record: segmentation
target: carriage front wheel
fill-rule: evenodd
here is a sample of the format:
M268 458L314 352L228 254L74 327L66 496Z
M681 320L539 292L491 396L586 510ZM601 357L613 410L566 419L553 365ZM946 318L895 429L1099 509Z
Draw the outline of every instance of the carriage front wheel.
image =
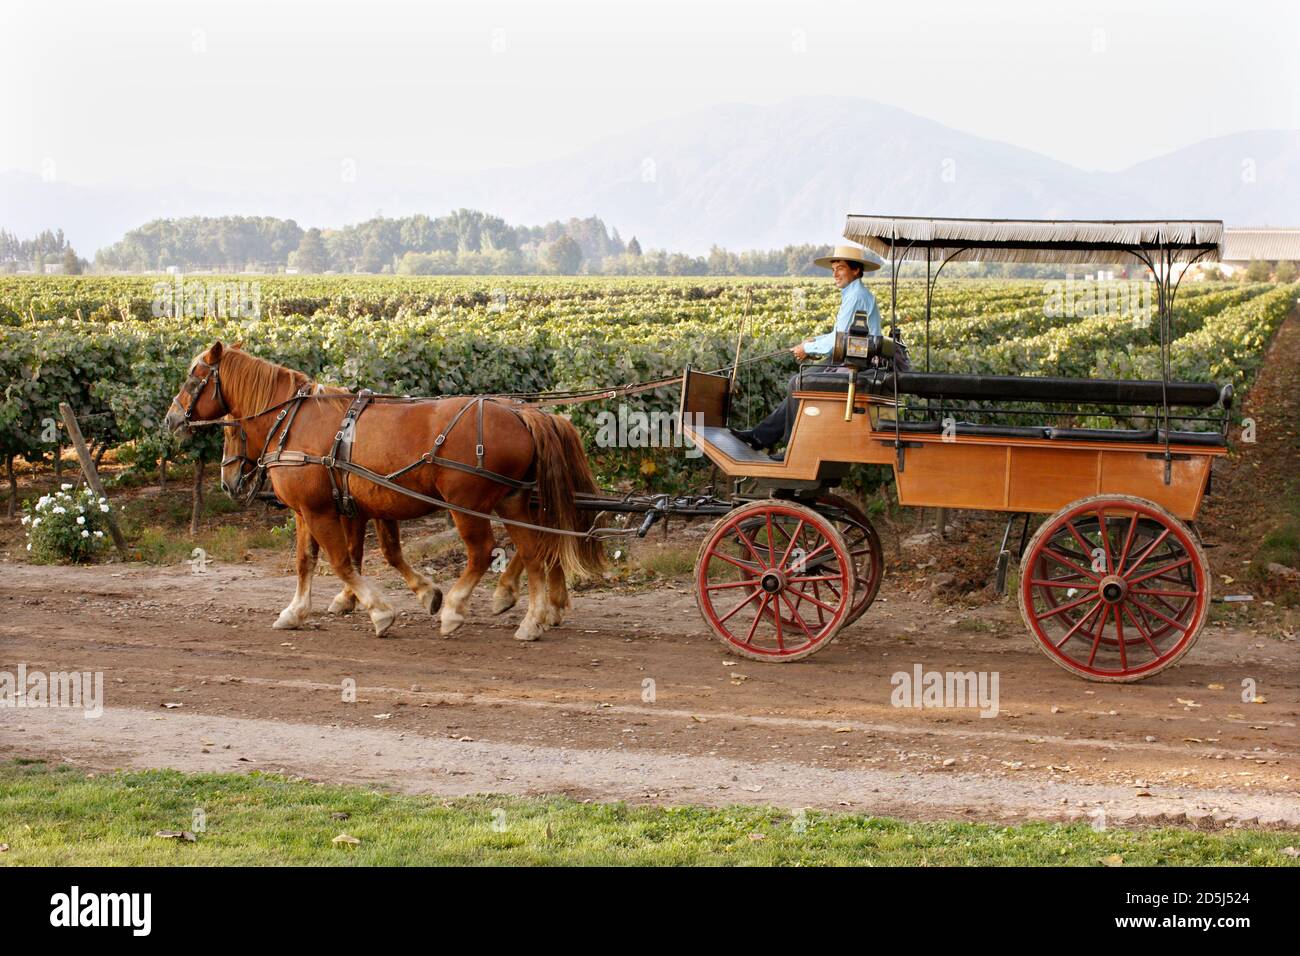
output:
M1157 503L1127 495L1101 495L1079 500L1048 518L1033 536L1023 558L1019 597L1021 613L1038 647L1059 666L1088 680L1131 683L1152 676L1177 662L1194 644L1208 615L1212 585L1204 553L1192 530Z
M704 620L730 651L753 660L788 661L802 659L828 644L851 615L857 579L852 552L835 524L811 509L789 501L770 499L748 503L718 520L701 547L695 569L695 595Z

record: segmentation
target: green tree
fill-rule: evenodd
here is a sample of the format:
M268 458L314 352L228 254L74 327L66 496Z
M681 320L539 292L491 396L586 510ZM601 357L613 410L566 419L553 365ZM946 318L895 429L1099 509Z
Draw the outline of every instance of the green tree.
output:
M70 245L64 251L62 258L63 273L69 275L80 275L83 271L82 262Z
M543 251L543 265L549 272L570 275L576 274L582 261L582 252L580 247L574 239L565 235L546 246Z
M387 261L384 251L379 239L373 237L366 242L361 255L356 264L357 271L365 273L379 273Z
M1296 281L1298 272L1295 261L1283 260L1278 263L1275 274L1276 281L1280 283L1290 283Z
M1247 268L1245 275L1248 281L1257 282L1268 281L1272 274L1273 268L1272 263L1267 260L1252 260Z
M324 272L328 269L329 261L325 245L322 239L321 230L317 228L311 228L306 231L297 248L290 258L290 265L305 273L319 273Z

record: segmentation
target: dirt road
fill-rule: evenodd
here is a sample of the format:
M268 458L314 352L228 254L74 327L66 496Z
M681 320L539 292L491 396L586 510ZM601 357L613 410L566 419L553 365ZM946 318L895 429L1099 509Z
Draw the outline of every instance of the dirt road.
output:
M837 808L909 817L1014 820L1082 817L1106 821L1300 825L1300 647L1272 627L1211 625L1182 664L1142 684L1118 686L1085 683L1054 666L1032 646L1011 602L953 609L905 593L889 578L869 615L808 661L778 666L729 657L705 631L684 584L637 592L579 592L568 622L535 645L512 640L520 609L494 619L488 613L490 583L479 588L469 623L447 640L390 572L382 577L402 615L386 639L376 639L365 617L333 618L324 613L336 581L320 577L311 628L291 633L269 627L293 588L280 566L213 566L204 573L126 565L69 568L0 564L0 669L103 671L107 710L95 721L69 710L0 710L0 755L65 759L85 766L278 771L328 781L375 783L410 792L567 793L584 799ZM891 706L892 674L923 670L996 672L999 682L998 716L983 719L976 708L913 709ZM1260 703L1243 703L1242 681L1253 680ZM344 701L345 681L355 681L356 701Z

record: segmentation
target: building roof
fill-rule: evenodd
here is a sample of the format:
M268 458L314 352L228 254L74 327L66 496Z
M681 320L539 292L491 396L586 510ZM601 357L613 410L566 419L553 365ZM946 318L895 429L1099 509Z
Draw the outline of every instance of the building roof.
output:
M1300 229L1260 227L1230 228L1225 231L1222 247L1222 261L1247 261L1259 259L1277 261L1285 260L1300 261Z

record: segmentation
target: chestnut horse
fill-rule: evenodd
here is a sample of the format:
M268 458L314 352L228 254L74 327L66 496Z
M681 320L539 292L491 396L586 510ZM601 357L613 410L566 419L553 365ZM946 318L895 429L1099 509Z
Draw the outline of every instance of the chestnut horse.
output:
M249 448L245 429L226 426L220 472L221 488L233 499L247 504L258 490L249 484L257 479L257 450ZM385 559L403 578L427 611L437 614L443 596L429 578L412 568L405 560L401 547L399 524L394 519L375 520L376 536ZM524 562L516 551L504 570L494 593L493 614L501 614L513 607L518 599L519 582L524 570ZM360 570L364 558L366 517L341 517L347 537L353 564ZM329 613L339 615L351 613L357 604L356 596L346 584L330 604ZM548 626L561 624L563 611L569 608L567 599L562 607L549 607L552 617L545 622ZM343 388L319 385L316 392L354 396ZM313 562L318 557L319 544L313 537L311 544Z
M537 510L530 509L530 492L467 470L438 464L439 457L468 467L476 458L477 434L470 420L447 432L471 398L370 403L356 425L351 462L382 476L415 466L392 480L417 493L508 520L569 531L585 530L574 496L597 489L575 428L565 420L532 407L483 402L483 468L515 482L535 481ZM314 389L306 375L218 343L196 357L165 421L174 430L225 416L241 420L249 450L266 448L274 428L275 448L281 443L277 409L292 408L284 451L327 456L353 397ZM316 542L323 548L337 577L369 613L377 634L383 635L396 616L379 591L363 578L351 551L367 520L400 521L425 515L439 508L353 475L349 478L357 518L340 518L326 467L319 464L289 464L269 468L272 489L297 517L297 591L274 625L283 628L301 627L309 611ZM568 604L566 576L598 573L603 564L603 550L596 539L544 532L512 524L506 526L530 581L528 610L514 637L533 641L561 617ZM441 605L441 632L448 635L463 624L470 594L490 564L494 540L490 520L452 510L452 518L467 549L467 566ZM515 601L499 587L494 607L509 607ZM384 557L400 561L400 546ZM418 595L419 580L407 579ZM350 521L359 531L350 541Z

